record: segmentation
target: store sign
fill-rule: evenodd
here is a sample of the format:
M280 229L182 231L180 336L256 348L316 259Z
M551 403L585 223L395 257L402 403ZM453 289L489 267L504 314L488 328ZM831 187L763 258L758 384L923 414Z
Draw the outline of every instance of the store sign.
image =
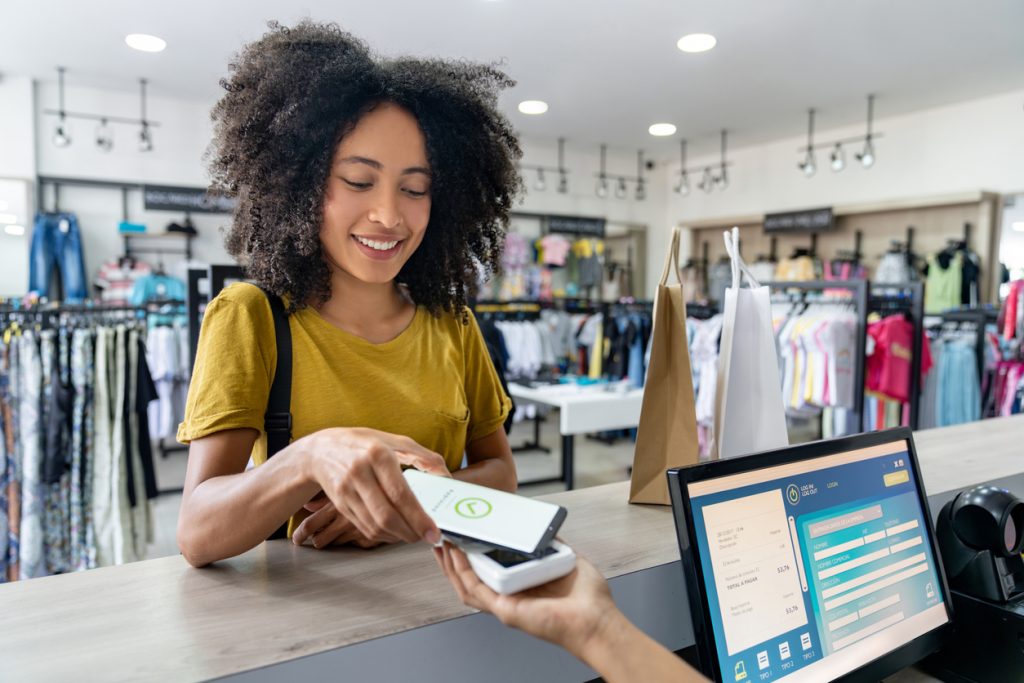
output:
M144 207L148 210L212 213L232 213L235 207L235 199L226 197L211 195L203 188L178 187L145 185L143 189Z
M605 218L595 218L564 216L546 216L546 222L547 232L596 237L604 237L606 222Z
M835 226L835 222L832 207L801 211L771 214L765 216L763 227L764 232L816 232L832 230Z

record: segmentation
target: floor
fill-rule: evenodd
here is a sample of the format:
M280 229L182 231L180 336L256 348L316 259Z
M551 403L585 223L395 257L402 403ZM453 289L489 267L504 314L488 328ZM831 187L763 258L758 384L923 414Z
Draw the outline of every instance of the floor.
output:
M619 439L610 444L586 436L577 436L575 442L575 488L582 488L620 481L628 478L628 469L632 463L634 442L630 439ZM558 476L560 469L560 437L558 431L558 411L553 409L541 424L539 443L551 449L550 454L534 449L514 453L520 480L527 481ZM155 519L154 532L154 543L149 546L148 558L178 554L175 533L181 498L178 494L163 494L153 501ZM157 454L156 459L158 485L162 489L180 488L184 480L186 457L185 452L175 452L162 459ZM515 424L508 438L514 447L533 440L533 426L530 421ZM522 486L518 492L523 495L536 496L564 490L564 485L557 482Z

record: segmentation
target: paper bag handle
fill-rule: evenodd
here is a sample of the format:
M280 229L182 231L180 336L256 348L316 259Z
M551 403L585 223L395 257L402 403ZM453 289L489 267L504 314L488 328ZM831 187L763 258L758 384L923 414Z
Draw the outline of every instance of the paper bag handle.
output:
M741 274L747 278L751 288L757 288L761 286L760 282L752 273L740 254L739 247L739 242L738 227L733 227L731 231L725 231L723 234L726 250L731 260L732 274L732 288L739 288L741 285Z
M663 286L667 284L670 271L674 264L674 270L680 284L682 284L681 270L679 264L679 255L681 232L681 228L675 227L672 231L672 235L669 249L666 255L663 271L660 281L660 285Z

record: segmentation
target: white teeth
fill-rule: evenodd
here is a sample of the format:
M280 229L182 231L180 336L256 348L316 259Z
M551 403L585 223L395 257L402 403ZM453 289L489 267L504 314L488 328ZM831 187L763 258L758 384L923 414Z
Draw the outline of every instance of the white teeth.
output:
M383 242L366 239L362 237L355 236L360 243L375 250L385 251L393 249L398 243L398 241L393 241Z

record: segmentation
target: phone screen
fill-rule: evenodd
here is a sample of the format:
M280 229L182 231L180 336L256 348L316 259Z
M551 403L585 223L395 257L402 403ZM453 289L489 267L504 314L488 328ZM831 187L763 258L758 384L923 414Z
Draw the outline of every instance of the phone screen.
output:
M566 516L566 510L558 505L452 479L409 469L403 474L420 504L443 532L533 556L548 546Z

